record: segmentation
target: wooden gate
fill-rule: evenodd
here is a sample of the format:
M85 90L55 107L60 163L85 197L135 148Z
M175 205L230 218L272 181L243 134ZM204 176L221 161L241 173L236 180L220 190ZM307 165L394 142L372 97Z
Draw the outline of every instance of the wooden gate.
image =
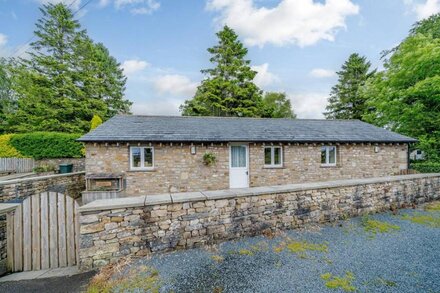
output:
M44 192L27 198L23 202L13 213L9 213L7 217L7 244L8 264L11 271L26 271L71 266L76 265L78 261L79 233L79 216L77 212L78 205L74 199L61 193L51 192Z

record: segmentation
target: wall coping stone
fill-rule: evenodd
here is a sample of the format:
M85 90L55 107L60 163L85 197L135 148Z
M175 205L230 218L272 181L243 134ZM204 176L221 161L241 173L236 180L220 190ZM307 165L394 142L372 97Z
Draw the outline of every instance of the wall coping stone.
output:
M128 197L108 199L95 200L79 208L80 212L88 211L103 210L111 210L129 207L136 207L145 206L146 196L139 196L137 197Z
M120 208L127 208L143 206L150 206L160 204L190 202L195 201L224 199L255 195L286 193L310 190L343 187L390 182L437 177L440 177L440 173L431 173L427 174L419 174L381 177L372 178L352 179L295 184L261 187L256 187L233 189L208 191L165 194L140 196L136 197L129 197L113 199L96 200L79 208L80 212L103 210L108 210Z
M12 180L0 181L0 186L5 185L15 184L20 183L24 183L28 182L44 180L61 177L65 177L85 174L85 171L79 171L81 172L76 172L61 174L47 175L43 176L39 176L27 178L14 179Z
M201 192L185 192L181 193L171 193L172 204L173 203L181 203L191 201L196 201L205 200L208 198Z
M166 194L148 195L146 196L145 203L147 205L153 205L168 204L172 203L171 194L167 193Z

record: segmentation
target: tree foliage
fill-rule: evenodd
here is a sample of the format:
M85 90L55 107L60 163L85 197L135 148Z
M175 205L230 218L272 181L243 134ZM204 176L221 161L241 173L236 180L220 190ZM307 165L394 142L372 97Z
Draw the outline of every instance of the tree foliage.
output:
M2 133L6 125L6 113L13 111L15 105L15 101L12 89L11 79L10 72L10 66L6 59L0 57L0 133Z
M438 32L440 28L439 14L418 23L414 26L409 36L398 46L394 50L384 64L385 70L377 74L365 84L362 90L362 95L368 99L371 112L365 115L365 119L370 122L419 139L419 147L425 151L430 160L440 160L440 40L434 32Z
M37 21L35 35L38 39L30 45L29 58L17 60L11 75L13 79L13 89L18 98L18 106L16 111L7 115L9 130L18 132L41 131L85 132L89 130L90 121L95 113L104 118L108 118L119 112L128 113L131 103L123 98L126 80L116 60L110 56L108 50L101 44L96 44L89 38L72 13L64 4L47 4L41 9L42 17Z
M261 116L265 118L296 118L296 115L293 110L291 105L291 101L287 97L285 93L271 92L266 92L263 97L262 102L263 108Z
M211 55L210 62L214 64L214 68L206 69L200 71L207 76L198 88L195 95L191 100L187 100L180 108L183 116L230 116L257 117L261 116L262 99L261 90L254 84L253 80L257 73L250 68L250 61L245 59L248 51L239 40L237 35L229 26L224 26L224 28L216 34L218 38L218 44L207 50Z
M371 63L365 59L367 58L354 53L349 56L347 61L343 64L341 70L337 72L338 78L338 83L332 87L329 100L324 114L327 119L361 119L366 111L366 104L365 97L359 94L359 89L373 73L370 71Z

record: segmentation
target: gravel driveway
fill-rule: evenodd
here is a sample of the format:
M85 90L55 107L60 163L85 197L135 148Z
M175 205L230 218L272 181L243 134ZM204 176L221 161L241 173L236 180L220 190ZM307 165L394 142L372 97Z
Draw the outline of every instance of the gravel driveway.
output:
M432 218L440 224L440 211L429 212L421 210L400 210L398 216L390 213L377 214L367 218L356 218L319 228L300 231L289 231L272 239L265 237L244 238L240 240L223 243L213 250L196 249L155 256L150 259L138 260L131 265L131 269L139 269L143 266L156 269L160 279L160 292L345 292L440 292L440 226L410 220L415 216ZM365 222L369 220L374 225L367 231Z

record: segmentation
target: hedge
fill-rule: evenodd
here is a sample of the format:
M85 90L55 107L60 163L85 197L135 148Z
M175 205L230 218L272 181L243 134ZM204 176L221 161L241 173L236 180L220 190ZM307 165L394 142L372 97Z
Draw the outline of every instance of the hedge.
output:
M440 173L440 162L419 162L417 163L411 163L411 168L418 171L422 173Z
M9 143L18 153L25 157L30 157L35 159L58 158L79 158L84 156L83 144L75 140L81 136L80 134L71 134L52 132L33 132L35 133L15 134L11 135ZM0 157L2 157L1 152Z
M0 135L0 158L9 158L13 157L20 158L24 157L18 150L11 145L10 141L13 136L13 134L6 134L4 135Z

